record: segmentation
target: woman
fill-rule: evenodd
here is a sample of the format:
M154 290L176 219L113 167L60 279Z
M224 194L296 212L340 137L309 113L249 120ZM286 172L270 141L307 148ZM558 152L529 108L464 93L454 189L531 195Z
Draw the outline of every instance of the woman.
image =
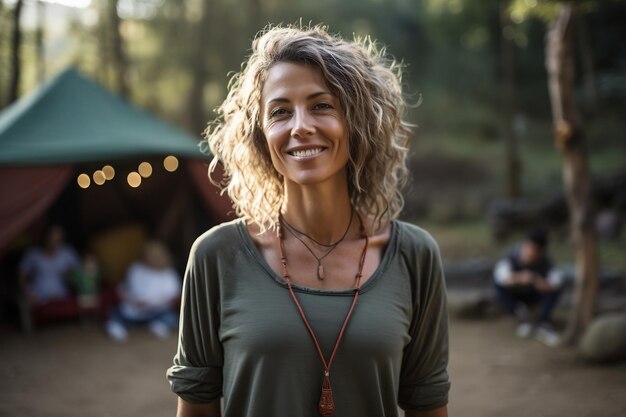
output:
M410 416L445 416L449 385L447 373L447 323L444 286L437 244L425 230L396 220L403 202L399 191L407 175L405 161L410 130L402 118L404 107L398 70L371 41L347 42L328 34L323 28L272 28L254 41L253 52L242 72L233 79L228 97L220 108L222 118L207 134L214 157L212 168L220 161L226 173L225 187L241 219L216 227L201 236L193 246L185 276L179 348L168 375L173 391L179 395L178 416L219 416L222 395L225 416L333 416L398 416L398 405Z

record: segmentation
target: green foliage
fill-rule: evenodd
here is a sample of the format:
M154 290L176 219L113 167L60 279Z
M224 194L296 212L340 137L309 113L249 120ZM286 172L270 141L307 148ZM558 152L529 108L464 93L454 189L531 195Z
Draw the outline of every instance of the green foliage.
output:
M558 8L558 3L554 1L528 0L513 0L508 8L513 22L517 23L521 23L530 18L537 17L547 22L551 21L557 14Z
M516 23L520 23L529 18L539 18L547 22L551 21L557 15L559 5L564 2L561 0L512 0L509 9L512 20ZM607 3L611 2L616 3L623 0L569 0L569 3L575 4L579 12L584 13L590 13L597 9L603 1Z

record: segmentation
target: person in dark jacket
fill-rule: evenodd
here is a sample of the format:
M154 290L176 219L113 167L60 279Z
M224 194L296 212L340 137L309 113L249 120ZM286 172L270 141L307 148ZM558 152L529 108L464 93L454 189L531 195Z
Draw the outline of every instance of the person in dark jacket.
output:
M557 304L560 295L563 282L563 273L555 268L547 252L548 241L546 232L539 230L534 230L527 235L524 240L512 247L496 265L494 269L494 282L498 300L506 313L517 316L520 322L516 332L519 338L527 338L533 335L539 340L550 346L554 346L559 343L559 337L552 324L552 313ZM539 306L539 314L536 320L531 320L530 309L535 306Z

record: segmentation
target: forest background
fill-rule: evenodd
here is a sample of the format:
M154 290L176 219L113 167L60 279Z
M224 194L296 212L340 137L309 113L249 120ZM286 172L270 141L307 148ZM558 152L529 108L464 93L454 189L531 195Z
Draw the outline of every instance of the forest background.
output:
M269 24L322 23L343 37L372 36L405 66L404 87L411 106L407 117L416 127L409 160L413 176L402 217L427 229L439 242L449 285L458 271L465 278L478 264L483 286L488 286L493 262L527 230L519 225L502 233L494 227L494 208L511 207L536 209L534 220L544 220L542 209L558 208L548 220L551 232L550 250L557 264L573 277L577 256L565 205L564 158L555 145L554 122L546 63L546 37L561 5L575 3L578 13L573 17L574 93L587 152L590 180L596 189L626 175L626 0L581 0L570 2L539 0L0 0L0 111L71 65L146 110L176 125L198 139L225 96L229 78L240 69L256 33ZM162 375L175 349L175 339L161 343L138 331L127 346L119 346L107 340L100 328L67 325L40 329L28 338L11 330L0 345L5 362L0 367L0 380L7 381L0 391L0 415L172 415L175 401ZM510 416L624 416L624 367L583 366L572 350L554 349L516 339L508 321L452 320L451 325L451 414L471 417ZM611 276L622 282L619 305L623 311L623 290L626 286L626 200L623 189L616 188L595 215L601 277ZM448 285L449 300L474 294L463 286ZM42 381L65 381L44 385Z
M414 103L407 118L417 125L411 154L412 182L405 194L407 203L403 216L430 230L440 243L445 260L453 261L474 258L494 259L524 231L518 229L498 240L487 216L495 200L506 199L539 203L563 196L562 159L554 146L545 61L545 38L554 2L531 0L319 0L314 2L277 0L65 0L34 1L2 0L0 8L0 109L71 64L133 102L198 137L226 94L229 77L241 67L256 33L268 24L301 22L321 23L345 37L369 35L386 45L389 53L405 65L404 82L409 102ZM583 114L583 128L588 141L591 178L597 182L625 171L626 54L626 5L625 1L580 1L575 33L576 97ZM623 231L616 237L599 241L601 264L623 270L626 266ZM572 263L574 255L568 242L567 220L554 225L553 252L558 263ZM16 46L15 16L19 20L19 38ZM19 47L19 62L12 61L15 49Z

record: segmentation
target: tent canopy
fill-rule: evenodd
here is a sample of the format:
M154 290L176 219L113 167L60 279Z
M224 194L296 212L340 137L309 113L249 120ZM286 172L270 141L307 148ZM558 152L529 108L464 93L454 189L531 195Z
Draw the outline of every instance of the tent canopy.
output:
M74 69L70 68L20 100L0 113L0 165L36 165L63 164L154 155L171 155L190 158L208 158L198 149L199 140L167 124L109 92L96 83L86 78Z
M74 69L68 69L0 113L0 255L20 232L50 208L72 181L76 165L104 163L118 164L122 161L139 161L166 155L174 155L184 160L185 171L190 174L196 189L212 218L217 222L227 219L231 204L207 178L208 156L199 150L199 140L141 110L86 78ZM111 212L113 203L110 186L86 190L90 198L97 200ZM133 206L122 187L117 192L128 207ZM156 172L148 182L154 186L159 176ZM113 181L119 181L124 171L120 170ZM143 185L141 190L131 194L137 196L145 189ZM177 187L169 187L165 192Z

